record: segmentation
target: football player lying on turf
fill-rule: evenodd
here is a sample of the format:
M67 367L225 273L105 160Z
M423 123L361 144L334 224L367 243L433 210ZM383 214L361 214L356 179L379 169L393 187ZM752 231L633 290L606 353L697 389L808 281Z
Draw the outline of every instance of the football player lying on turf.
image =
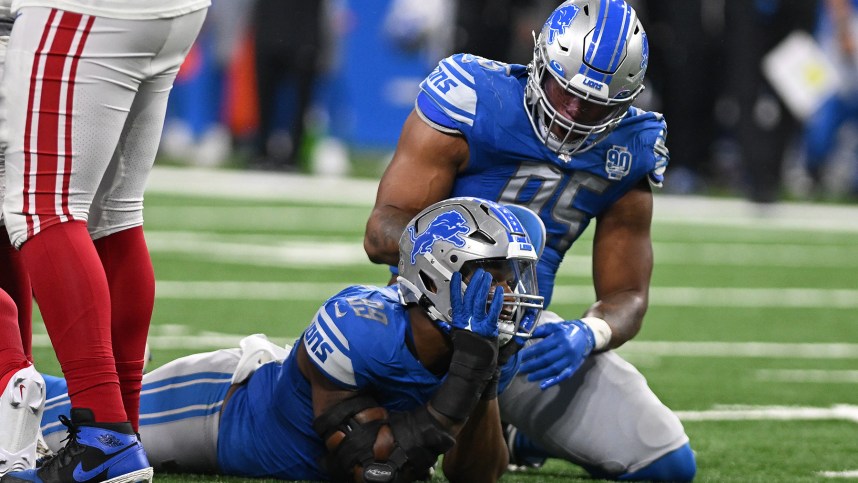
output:
M417 214L401 237L400 284L387 287L351 286L325 302L290 353L256 336L243 340L243 347L184 357L146 374L141 399L140 433L153 467L163 470L308 480L407 481L427 476L438 456L444 454L443 471L450 481L495 481L507 469L507 457L497 404L499 351L503 359L513 337L528 337L527 330L541 309L541 298L536 294L535 265L538 254L517 218L502 205L469 197L442 201ZM49 446L59 448L65 426L75 435L62 379L47 377L49 401L42 429Z

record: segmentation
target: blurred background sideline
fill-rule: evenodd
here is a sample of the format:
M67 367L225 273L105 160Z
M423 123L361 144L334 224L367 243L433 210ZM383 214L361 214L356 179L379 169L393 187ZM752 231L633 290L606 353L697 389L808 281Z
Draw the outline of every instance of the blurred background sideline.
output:
M464 51L507 62L527 64L532 56L532 36L558 2L542 0L317 0L214 0L203 30L181 72L172 93L159 156L159 164L310 173L323 176L378 178L390 159L403 121L413 106L419 83L446 55ZM674 194L699 194L741 197L764 204L784 200L821 200L850 203L858 199L858 138L854 121L858 116L858 73L855 48L858 29L853 0L632 0L647 29L651 53L645 91L635 105L666 114L671 159L664 191Z

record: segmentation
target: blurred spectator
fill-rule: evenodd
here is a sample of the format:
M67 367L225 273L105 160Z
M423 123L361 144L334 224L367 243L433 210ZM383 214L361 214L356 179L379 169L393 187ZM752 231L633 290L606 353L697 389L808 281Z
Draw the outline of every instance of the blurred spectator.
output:
M532 0L459 0L456 15L456 31L454 43L454 53L465 52L491 59L506 62L519 62L519 59L510 59L516 39L516 21L518 16L524 8L531 6ZM532 48L523 62L527 63L532 54ZM539 31L541 25L533 25L533 30ZM560 2L556 1L551 10Z
M748 198L757 202L775 202L779 197L781 168L787 142L797 134L798 124L785 109L763 77L761 63L762 57L795 29L811 31L816 21L817 1L806 0L725 0L725 25L730 26L726 33L726 79L727 93L736 112L735 133L739 146ZM689 98L689 102L699 103L700 99ZM671 145L675 141L670 133Z
M248 105L247 98L253 95L252 61L239 66L243 57L252 57L252 51L246 38L254 0L231 0L227 2L215 2L210 8L201 32L186 59L172 90L159 152L169 158L200 166L218 166L227 162L232 148L232 135L248 135L256 126L255 102ZM249 77L242 86L242 79L237 79L237 75ZM235 118L239 118L240 126L235 125ZM234 95L241 97L241 101L233 99ZM237 73L238 68L243 68L243 72Z
M838 145L838 135L845 124L858 122L858 48L856 35L858 0L826 0L822 6L817 34L820 44L836 67L843 84L842 88L838 94L833 96L807 121L805 134L807 170L812 179L815 191L820 194L823 189L824 175ZM856 167L856 153L850 153L852 174L851 186L846 187L854 195L858 195L858 167Z
M723 8L718 8L718 2L699 0L648 0L638 7L647 28L651 53L647 76L651 81L654 93L660 102L653 107L663 113L668 123L668 135L671 157L665 188L671 192L686 193L698 191L706 178L712 174L710 158L715 138L714 105L722 85L724 51L719 44L723 27Z
M386 36L399 48L406 52L417 53L424 57L428 69L432 69L442 57L449 55L454 31L454 27L449 20L457 9L458 2L454 0L392 0L388 6L383 25Z
M257 98L259 102L259 125L254 148L254 156L251 167L292 171L298 168L301 144L304 137L307 113L312 99L314 82L318 74L323 53L325 36L323 30L324 1L318 0L308 1L294 0L257 0L253 16L256 56ZM277 95L285 83L289 97L288 133L280 133L277 129L278 107L283 105Z

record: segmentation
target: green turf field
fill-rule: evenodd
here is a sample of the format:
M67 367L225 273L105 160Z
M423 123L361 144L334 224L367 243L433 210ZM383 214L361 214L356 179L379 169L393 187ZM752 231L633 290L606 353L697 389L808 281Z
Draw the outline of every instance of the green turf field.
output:
M656 260L649 311L641 334L619 352L640 369L662 400L680 414L698 458L698 482L802 482L858 479L858 207L783 205L760 211L742 202L657 196L653 235ZM387 268L369 264L362 251L362 233L375 191L369 182L344 183L320 179L248 173L219 173L163 168L155 171L146 200L146 230L157 278L157 295L150 340L156 366L186 354L235 345L243 335L259 331L282 343L295 339L324 299L350 283L383 284L388 278ZM552 310L571 318L580 314L593 298L589 275L590 231L568 254L557 280ZM553 482L588 479L580 469L562 461L550 461L547 467L532 473L506 474L504 482ZM54 373L58 367L41 323L36 324L34 342L39 368ZM234 481L238 479L158 474L158 481Z

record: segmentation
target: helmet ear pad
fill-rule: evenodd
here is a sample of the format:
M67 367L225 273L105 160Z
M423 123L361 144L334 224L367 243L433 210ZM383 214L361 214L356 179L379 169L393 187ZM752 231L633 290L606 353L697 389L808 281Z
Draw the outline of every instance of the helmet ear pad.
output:
M554 10L535 39L533 60L530 64L524 102L534 131L547 147L559 154L572 154L585 151L609 135L626 113L633 100L643 89L643 80L648 63L649 51L647 37L634 9L623 1L568 0ZM568 118L550 101L545 91L547 83L554 79L569 94L594 104L610 107L608 116L598 121L582 121Z
M535 212L526 207L510 204L505 205L516 217L520 221L533 245L537 252L537 256L541 256L543 250L545 246L546 234L546 229L544 223Z

